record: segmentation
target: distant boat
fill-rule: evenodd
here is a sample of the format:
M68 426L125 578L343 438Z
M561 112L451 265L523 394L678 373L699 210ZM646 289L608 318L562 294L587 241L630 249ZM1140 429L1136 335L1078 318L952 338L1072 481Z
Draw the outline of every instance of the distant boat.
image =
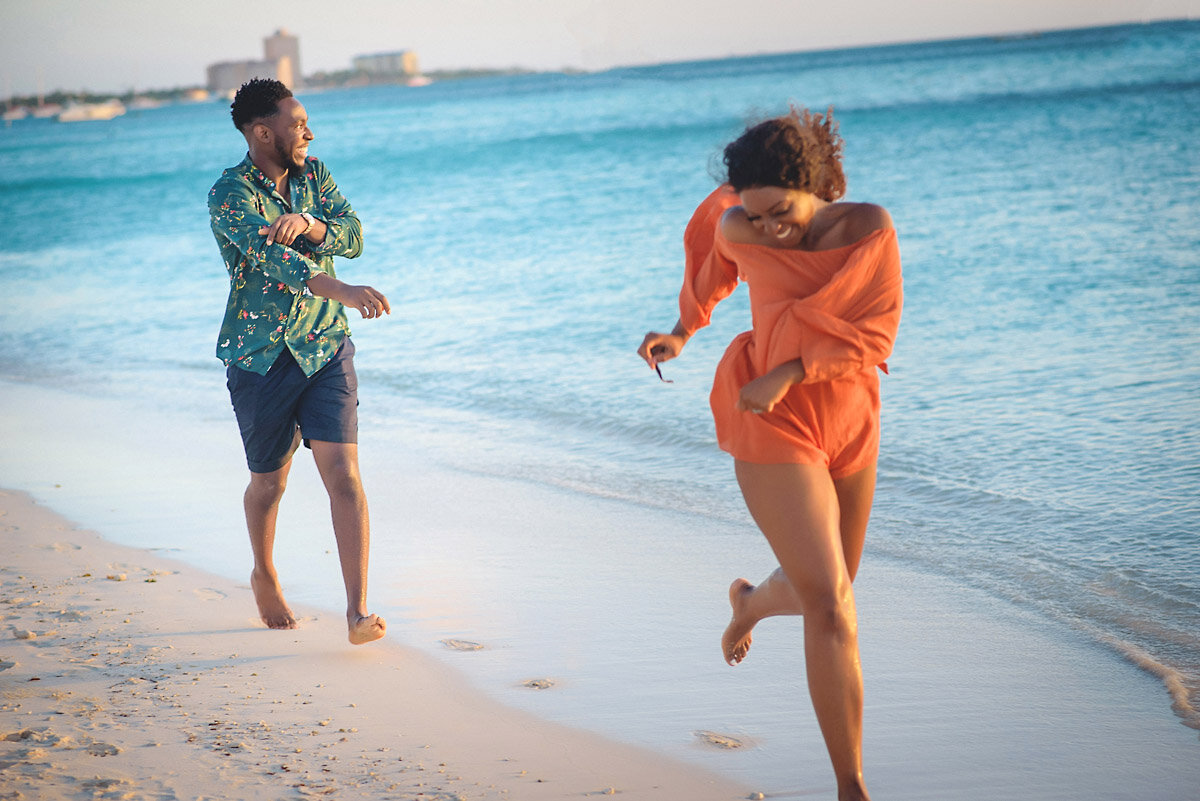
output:
M56 103L46 103L44 99L44 82L41 66L37 70L37 105L33 108L32 113L33 117L37 119L44 119L52 117L56 117L62 112L63 107Z
M41 103L35 107L32 113L35 118L43 119L52 117L56 117L62 112L63 108L61 105L54 103L45 104Z
M132 99L128 105L128 109L136 111L157 108L164 104L160 101L149 97L141 96L137 96Z
M58 116L59 122L74 122L98 120L108 120L124 114L126 110L124 105L118 101L112 100L104 103L83 103L70 105L61 111Z
M15 120L22 119L28 116L28 109L23 105L12 103L11 81L5 75L4 86L4 96L8 98L7 107L3 113L2 118L4 122L10 125Z

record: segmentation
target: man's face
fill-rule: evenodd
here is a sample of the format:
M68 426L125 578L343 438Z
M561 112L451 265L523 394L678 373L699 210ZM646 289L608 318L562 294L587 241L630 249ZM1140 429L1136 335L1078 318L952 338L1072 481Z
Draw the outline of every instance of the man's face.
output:
M308 124L307 114L303 105L294 98L285 98L278 103L279 113L273 117L260 121L271 131L273 140L272 144L279 163L289 169L303 167L307 156L308 144L315 138Z

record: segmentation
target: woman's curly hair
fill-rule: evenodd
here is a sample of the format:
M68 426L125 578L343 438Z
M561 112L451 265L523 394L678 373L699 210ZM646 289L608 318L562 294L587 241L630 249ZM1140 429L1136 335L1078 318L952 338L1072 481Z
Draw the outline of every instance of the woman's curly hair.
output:
M841 161L843 143L830 107L824 115L793 105L789 114L752 125L737 139L725 147L723 159L727 172L727 182L737 191L752 187L774 186L805 191L831 202L844 195L846 187Z

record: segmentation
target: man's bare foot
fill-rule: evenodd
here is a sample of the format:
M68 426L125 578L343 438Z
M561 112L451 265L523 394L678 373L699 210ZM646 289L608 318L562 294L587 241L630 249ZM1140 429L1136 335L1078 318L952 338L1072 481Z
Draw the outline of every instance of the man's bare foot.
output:
M730 665L735 665L741 662L747 654L752 641L752 630L759 620L749 616L746 601L756 587L743 578L738 578L729 587L729 597L732 610L732 618L722 637L722 648L725 661Z
M351 613L347 615L349 629L348 638L351 643L356 645L368 643L382 638L386 632L386 623L384 619L372 614L362 616Z
M251 585L261 619L270 629L295 629L297 625L295 618L283 597L282 590L277 577L260 574L256 569L251 576Z

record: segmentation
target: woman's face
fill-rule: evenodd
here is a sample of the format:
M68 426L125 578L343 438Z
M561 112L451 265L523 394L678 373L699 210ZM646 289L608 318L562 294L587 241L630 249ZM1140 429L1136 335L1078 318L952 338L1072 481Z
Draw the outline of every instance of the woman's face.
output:
M800 244L810 225L813 217L819 207L818 199L813 194L800 190L769 186L745 188L738 194L749 221L765 235L777 241L779 247L794 247Z

